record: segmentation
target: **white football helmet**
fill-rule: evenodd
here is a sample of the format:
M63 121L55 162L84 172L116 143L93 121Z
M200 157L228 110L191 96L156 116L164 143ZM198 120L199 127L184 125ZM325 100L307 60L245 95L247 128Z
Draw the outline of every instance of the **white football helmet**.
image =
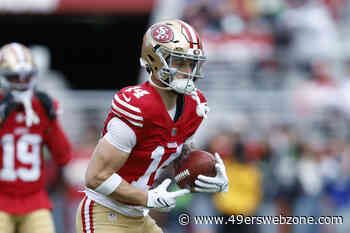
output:
M155 77L162 83L168 87L162 88L172 90L182 94L191 94L196 90L194 82L197 78L202 78L201 69L203 64L207 59L205 55L204 55L202 42L198 34L192 26L180 20L175 20L168 20L162 21L151 26L144 35L142 47L141 60L141 65L145 67L149 73L155 74ZM185 72L179 69L178 67L184 64L189 67L190 72ZM150 82L154 85L151 78L150 77ZM183 78L176 78L180 76Z
M6 92L10 92L16 102L20 102L24 105L26 116L25 121L27 126L29 127L34 124L38 124L40 120L38 116L34 111L32 107L32 102L33 90L35 86L37 79L37 68L30 50L21 44L17 43L10 43L0 48L0 82L1 86Z
M17 43L11 43L3 46L0 50L0 78L1 86L7 90L12 91L26 91L35 87L37 72L37 68L30 50L21 44Z

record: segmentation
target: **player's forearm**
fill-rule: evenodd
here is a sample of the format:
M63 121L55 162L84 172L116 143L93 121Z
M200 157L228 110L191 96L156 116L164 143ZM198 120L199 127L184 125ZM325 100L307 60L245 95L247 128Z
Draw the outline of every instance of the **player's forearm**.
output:
M115 149L115 147L108 143L106 139L101 139L95 150L88 167L86 171L85 179L87 187L113 199L125 203L146 206L148 196L148 192L133 185L132 185L123 179L116 173L123 165L128 158L129 154Z
M121 181L121 182L112 193L107 196L112 199L126 203L139 205L146 206L147 200L147 191L136 187L130 184L124 180ZM109 174L101 172L101 173L91 176L87 175L86 178L86 186L91 189L95 190L113 174Z
M161 171L157 178L155 178L154 183L153 181L152 187L156 187L160 184L167 178L171 177L175 177L175 172L174 163L171 163L165 168Z
M175 170L179 168L183 160L185 160L188 154L193 150L194 150L194 146L193 143L185 143L183 146L181 153L179 157L173 161L172 165Z
M145 190L134 186L123 180L122 182L113 193L109 195L109 197L115 200L120 201L125 203L134 204L144 206L148 205L147 204L148 192Z

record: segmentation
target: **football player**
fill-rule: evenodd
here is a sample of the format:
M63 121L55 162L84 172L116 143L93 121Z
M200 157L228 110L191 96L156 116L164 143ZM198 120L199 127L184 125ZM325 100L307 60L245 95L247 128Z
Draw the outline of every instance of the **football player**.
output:
M37 68L30 50L26 47L18 43L10 43L0 48L0 81L2 90L0 94L0 139L1 143L0 158L0 233L54 233L55 229L51 212L52 204L45 189L44 158L44 144L48 147L52 157L58 165L65 165L71 159L71 145L61 127L57 117L57 109L58 103L52 99L46 94L35 89L37 78Z
M106 119L102 136L97 145L90 161L85 175L87 188L77 213L76 225L78 233L97 232L105 233L120 232L163 232L148 214L149 209L168 211L175 207L176 198L190 192L190 190L184 189L169 193L167 189L170 184L170 179L166 179L154 188L154 181L162 176L163 172L179 158L183 151L188 151L188 146L183 146L191 143L193 136L208 112L207 102L203 95L195 86L195 80L202 78L201 69L203 64L206 60L203 50L202 42L197 32L188 24L180 20L167 20L152 25L145 33L142 46L141 64L145 67L150 75L149 80L141 85L126 87L116 93L112 101L111 110ZM200 176L197 180L195 191L200 192L217 192L228 191L228 182L223 162L217 154L217 177Z

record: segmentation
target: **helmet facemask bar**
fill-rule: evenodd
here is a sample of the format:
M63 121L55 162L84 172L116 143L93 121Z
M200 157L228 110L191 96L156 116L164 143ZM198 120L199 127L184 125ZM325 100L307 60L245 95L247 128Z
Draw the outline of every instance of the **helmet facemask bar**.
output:
M200 72L203 64L207 59L203 56L198 56L186 54L178 52L173 52L163 47L159 47L155 52L158 56L163 65L158 74L158 79L165 85L169 87L179 93L185 94L189 94L196 90L194 83L197 78L203 78ZM188 73L180 70L182 66L189 66L192 70Z
M1 86L6 88L11 91L11 90L22 91L26 91L26 90L34 88L34 87L36 83L36 79L37 71L35 70L28 70L30 71L8 72L2 72L0 73L1 81Z

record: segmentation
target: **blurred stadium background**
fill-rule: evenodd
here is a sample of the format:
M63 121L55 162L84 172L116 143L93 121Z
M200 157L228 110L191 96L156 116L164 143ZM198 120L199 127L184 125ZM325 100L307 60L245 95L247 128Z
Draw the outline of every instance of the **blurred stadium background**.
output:
M166 233L180 232L195 233L199 232L280 233L343 233L350 231L350 32L350 0L59 0L0 0L0 25L2 30L0 44L16 41L32 47L41 69L39 88L45 90L58 99L63 107L61 119L66 130L75 147L74 161L63 171L58 170L47 160L47 185L55 205L54 214L58 233L74 233L74 219L76 206L81 197L80 189L86 164L96 143L113 95L120 88L147 80L144 71L140 70L139 59L143 34L149 25L161 19L172 18L181 18L194 26L202 36L209 60L205 67L206 78L197 84L207 97L211 111L208 119L200 130L197 139L198 146L206 150L219 152L225 159L230 181L230 193L212 196L195 194L179 200L176 210L168 214L152 213ZM343 216L344 224L310 225L239 225L191 224L185 227L178 224L177 216L184 210L194 215L208 215L229 216L234 213L255 216Z

